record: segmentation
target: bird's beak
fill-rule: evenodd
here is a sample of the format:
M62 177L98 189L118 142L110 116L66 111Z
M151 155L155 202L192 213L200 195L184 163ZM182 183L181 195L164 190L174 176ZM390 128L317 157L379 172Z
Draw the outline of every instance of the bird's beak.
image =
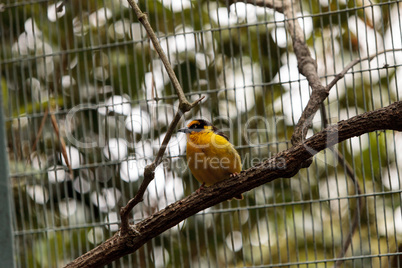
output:
M187 127L183 128L182 128L177 131L178 132L189 133L192 131Z

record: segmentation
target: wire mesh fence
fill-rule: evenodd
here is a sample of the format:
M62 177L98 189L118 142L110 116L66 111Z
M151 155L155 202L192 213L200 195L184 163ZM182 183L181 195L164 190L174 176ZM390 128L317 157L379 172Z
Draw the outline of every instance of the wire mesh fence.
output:
M178 106L177 97L161 61L127 2L122 0L53 1L39 0L17 1L4 0L0 4L0 60L3 130L6 134L6 159L1 159L2 164L8 163L9 172L2 175L10 189L11 205L4 210L12 216L13 258L16 267L61 267L112 236L119 228L119 208L134 196L142 180L144 168L154 157ZM316 156L311 166L289 179L279 179L246 193L245 199L225 202L196 214L154 239L136 252L113 263L110 267L332 267L337 260L344 260L343 267L402 267L402 175L401 132L383 131L366 134L334 146L344 157L340 159L329 148ZM290 139L294 128L309 98L309 87L306 78L299 74L290 36L286 31L284 15L271 9L248 4L223 1L190 1L149 0L139 1L158 37L188 98L194 100L205 95L204 101L186 116L183 125L193 118L205 118L228 134L242 158L244 170L291 146ZM317 60L318 72L325 85L352 60L378 54L372 60L360 62L332 89L320 112L315 116L309 134L319 131L325 126L402 99L402 1L346 1L304 0L293 3L299 11L296 16L313 57ZM132 222L136 223L195 191L200 186L188 170L185 157L186 137L179 133L171 139L162 165L157 168L154 182L149 185L143 202L134 208ZM341 253L350 234L351 245ZM356 179L351 180L347 165Z

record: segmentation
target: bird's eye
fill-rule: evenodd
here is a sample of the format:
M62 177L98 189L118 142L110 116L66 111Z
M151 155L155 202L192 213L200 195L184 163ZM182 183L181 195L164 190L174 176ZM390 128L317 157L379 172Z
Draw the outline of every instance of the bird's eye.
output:
M198 125L199 124L194 124L190 126L190 129L196 129Z

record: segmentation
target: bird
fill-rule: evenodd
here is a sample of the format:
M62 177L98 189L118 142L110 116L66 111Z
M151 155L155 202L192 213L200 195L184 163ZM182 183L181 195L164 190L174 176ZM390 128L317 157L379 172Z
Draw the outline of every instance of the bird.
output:
M208 121L203 119L194 119L186 127L178 130L180 132L187 134L187 145L186 154L188 166L193 175L201 184L201 185L197 192L199 192L206 186L210 186L216 183L237 175L242 171L242 165L240 156L234 147L230 142L227 136ZM240 200L243 199L243 194L233 197Z

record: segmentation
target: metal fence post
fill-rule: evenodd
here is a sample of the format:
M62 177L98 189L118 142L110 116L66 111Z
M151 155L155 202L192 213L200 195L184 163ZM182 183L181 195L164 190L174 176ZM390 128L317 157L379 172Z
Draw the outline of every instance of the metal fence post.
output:
M5 124L4 123L3 105L1 105L0 114L0 244L1 248L0 253L0 259L3 267L14 267L13 235L12 230L12 220L10 192L8 161L6 146ZM0 85L0 103L3 103L2 89Z

